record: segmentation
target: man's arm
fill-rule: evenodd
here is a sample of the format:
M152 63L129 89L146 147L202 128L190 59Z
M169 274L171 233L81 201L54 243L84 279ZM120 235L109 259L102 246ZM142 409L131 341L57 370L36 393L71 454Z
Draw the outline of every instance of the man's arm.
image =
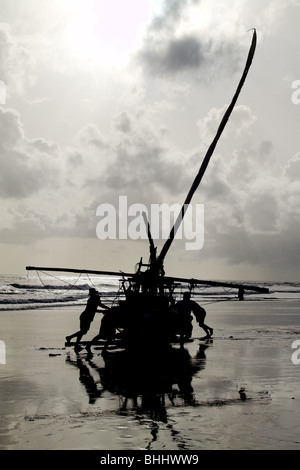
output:
M99 299L98 306L104 309L108 310L109 308L109 307L102 303L100 299L99 297Z

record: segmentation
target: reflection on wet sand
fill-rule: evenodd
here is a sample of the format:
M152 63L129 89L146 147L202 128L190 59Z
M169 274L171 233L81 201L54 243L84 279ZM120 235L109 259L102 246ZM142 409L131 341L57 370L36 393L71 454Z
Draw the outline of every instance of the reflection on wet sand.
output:
M94 404L106 392L119 396L120 402L119 413L125 413L132 409L137 414L146 414L150 419L167 423L167 406L196 406L197 402L192 385L193 376L205 368L206 362L206 349L213 344L213 340L209 339L199 345L199 349L193 357L185 347L177 347L169 346L165 350L144 352L141 356L135 351L125 350L103 351L101 355L93 356L78 356L74 358L69 353L65 362L79 368L79 379L88 394L90 404ZM151 432L155 434L154 427Z

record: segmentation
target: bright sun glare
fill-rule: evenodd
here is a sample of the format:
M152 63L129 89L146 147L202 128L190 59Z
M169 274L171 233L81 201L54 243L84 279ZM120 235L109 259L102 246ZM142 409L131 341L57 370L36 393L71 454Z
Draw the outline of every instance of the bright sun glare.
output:
M152 0L67 0L68 6L67 12L66 39L68 47L71 49L73 57L79 60L105 63L120 67L126 65L130 52L136 47L141 36L142 29L150 17L151 11L150 5Z

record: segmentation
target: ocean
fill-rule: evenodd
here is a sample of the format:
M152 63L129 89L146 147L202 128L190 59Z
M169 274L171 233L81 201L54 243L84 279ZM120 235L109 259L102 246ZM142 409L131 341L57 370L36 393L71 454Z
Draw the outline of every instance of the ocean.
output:
M31 271L28 275L0 275L0 311L19 310L27 310L43 308L55 308L74 307L85 304L88 296L88 288L95 287L100 293L103 301L112 306L122 294L121 278L107 277L84 274L74 275L55 275L48 273ZM300 300L300 282L260 282L231 280L227 282L249 284L270 289L268 294L251 291L246 291L245 300L263 301ZM201 285L193 288L192 297L203 305L217 302L238 300L237 295L237 289L232 288ZM177 287L175 293L176 301L181 298L183 291L187 290L187 286L183 284Z

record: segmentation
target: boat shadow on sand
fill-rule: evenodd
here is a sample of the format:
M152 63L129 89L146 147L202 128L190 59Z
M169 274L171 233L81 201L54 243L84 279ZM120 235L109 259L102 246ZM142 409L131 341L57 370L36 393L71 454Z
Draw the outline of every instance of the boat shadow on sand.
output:
M84 356L78 355L74 358L69 352L66 359L67 364L73 365L79 369L79 381L84 387L89 398L89 403L93 404L108 392L119 397L119 413L129 413L134 412L138 415L147 415L151 420L167 422L167 406L198 406L192 385L193 377L206 367L206 349L212 346L214 340L210 339L201 343L196 353L192 356L187 348L170 346L163 351L152 349L140 355L133 351L127 350L121 350L103 351L100 355Z

